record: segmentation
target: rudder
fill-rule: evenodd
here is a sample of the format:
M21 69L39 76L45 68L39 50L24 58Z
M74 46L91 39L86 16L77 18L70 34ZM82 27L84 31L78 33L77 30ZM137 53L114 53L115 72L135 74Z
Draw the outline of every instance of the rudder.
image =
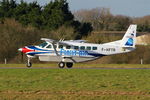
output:
M135 48L136 38L136 33L137 25L130 25L124 36L122 40L122 47L131 47Z

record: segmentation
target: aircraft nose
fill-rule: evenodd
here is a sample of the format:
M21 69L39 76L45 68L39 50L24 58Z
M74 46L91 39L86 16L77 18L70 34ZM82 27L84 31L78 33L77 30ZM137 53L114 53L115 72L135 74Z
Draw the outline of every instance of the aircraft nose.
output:
M19 48L18 51L22 52L24 50L21 48Z
M20 48L17 50L24 53L33 52L36 50L30 49L30 48L26 46L27 47Z

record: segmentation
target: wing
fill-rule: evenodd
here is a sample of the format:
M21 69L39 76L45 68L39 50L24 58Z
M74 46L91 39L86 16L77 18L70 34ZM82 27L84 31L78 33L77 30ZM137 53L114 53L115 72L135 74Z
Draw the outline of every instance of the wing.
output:
M41 40L52 43L58 42L56 40L45 38L41 38Z
M69 42L80 43L84 43L88 41L86 40L70 40L65 42Z
M87 41L85 40L70 40L68 41L59 41L59 44L72 46L78 46L74 44L79 43L85 43Z
M64 45L73 45L73 43L84 43L88 41L86 40L72 40L64 41L60 40L60 41L55 40L46 38L41 38L41 40L51 43L56 43Z
M41 40L54 44L58 43L59 44L66 45L70 45L70 43L63 41L59 41L51 39L45 38L41 38Z

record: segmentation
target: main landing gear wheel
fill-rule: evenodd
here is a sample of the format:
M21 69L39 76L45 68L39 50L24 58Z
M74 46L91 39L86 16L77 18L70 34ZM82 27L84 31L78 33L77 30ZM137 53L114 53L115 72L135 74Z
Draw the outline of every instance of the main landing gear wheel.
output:
M74 63L66 63L66 65L68 68L72 68L73 64Z
M63 62L61 62L58 64L59 68L64 68L65 67L65 63Z

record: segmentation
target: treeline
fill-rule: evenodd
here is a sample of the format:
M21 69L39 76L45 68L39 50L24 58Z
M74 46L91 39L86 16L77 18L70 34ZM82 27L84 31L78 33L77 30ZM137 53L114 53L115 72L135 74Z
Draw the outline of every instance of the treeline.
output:
M140 32L150 32L150 16L140 17L139 18L126 16L120 15L114 15L111 13L109 8L93 8L95 9L87 10L81 10L74 12L75 18L81 22L90 22L92 25L94 29L94 31L123 31L127 29L130 24L136 24L138 25L138 29L136 29Z
M51 1L47 4L44 6L40 6L36 1L34 2L28 3L22 0L18 3L17 4L15 0L2 0L0 3L0 19L1 23L4 23L5 18L13 18L20 23L25 26L30 26L28 25L38 28L36 29L47 30L51 30L49 31L55 30L63 26L67 28L68 27L70 27L74 29L74 33L78 33L72 38L81 38L81 37L86 35L93 30L90 23L86 22L81 23L81 22L74 20L74 16L69 9L69 8L68 4L66 0L57 0Z

